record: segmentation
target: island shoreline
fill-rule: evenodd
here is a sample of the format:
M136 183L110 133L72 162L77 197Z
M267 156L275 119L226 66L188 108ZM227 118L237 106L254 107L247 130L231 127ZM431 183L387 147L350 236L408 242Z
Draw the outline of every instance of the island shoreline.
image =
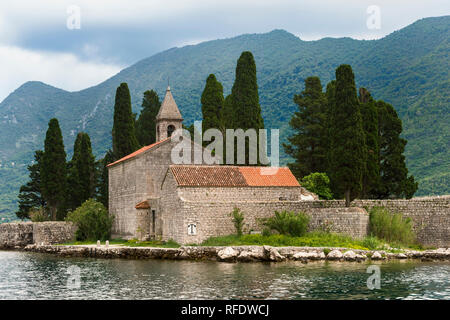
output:
M288 247L254 246L185 246L178 248L140 247L130 247L115 245L108 246L104 245L39 245L34 244L21 247L0 248L0 250L8 250L51 254L64 257L100 258L105 259L132 259L136 260L149 259L182 260L232 262L271 262L298 261L306 263L312 261L345 261L354 262L400 260L410 260L437 261L450 260L450 248L441 248L434 250L417 251L413 250L403 250L399 253L394 253L382 250L364 250L328 247Z

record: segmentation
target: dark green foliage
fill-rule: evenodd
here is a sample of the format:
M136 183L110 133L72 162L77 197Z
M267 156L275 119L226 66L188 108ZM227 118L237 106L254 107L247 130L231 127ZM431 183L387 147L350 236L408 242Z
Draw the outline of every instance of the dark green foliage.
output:
M406 166L404 152L407 141L400 137L402 130L402 122L399 118L394 108L389 104L382 101L377 101L376 105L378 110L379 120L380 171L381 175L381 184L376 193L377 198L387 198L391 197L400 198L411 198L417 189L418 185L413 176L408 176L408 170Z
M326 152L327 148L326 144L327 130L326 122L327 118L327 103L326 96L322 91L322 86L319 77L308 77L305 81L305 90L300 94L294 96L294 101L298 106L299 111L295 112L289 123L295 133L288 138L289 144L284 144L285 152L293 158L295 162L289 163L289 167L297 178L301 178L313 172L321 172L326 170Z
M335 89L334 102L331 108L330 126L332 134L329 136L330 140L329 168L328 172L334 188L333 193L344 196L346 200L346 205L349 206L351 201L360 194L362 187L362 179L365 168L365 159L366 153L365 140L360 110L359 102L357 97L353 71L349 65L341 65L336 70L336 84Z
M136 136L140 145L142 146L146 146L156 142L156 117L159 111L161 104L158 94L153 90L148 90L144 92L144 97L142 103L142 108L138 119L136 122Z
M275 215L263 221L263 225L268 228L277 232L282 235L287 235L295 237L300 237L305 235L307 231L310 218L309 216L301 212L297 213L285 211L279 212L275 210Z
M366 152L366 165L363 177L361 199L372 198L375 191L380 185L380 169L379 150L378 111L374 100L366 88L359 88L359 96L363 126L365 136Z
M66 220L75 223L77 227L76 236L77 240L82 241L89 240L93 241L100 240L109 240L111 233L111 229L113 221L113 217L109 215L107 209L100 203L92 199L86 201L78 208L74 211L69 213Z
M135 117L132 112L130 94L127 83L123 83L117 88L116 92L114 110L114 121L112 133L113 139L113 148L114 156L119 159L135 151L139 148L139 144L136 138L134 125Z
M109 198L108 191L108 185L109 181L108 170L107 165L115 161L114 155L111 149L105 155L103 159L97 161L96 165L96 169L98 178L97 191L97 200L101 203L106 207L108 207Z
M326 173L315 172L308 175L304 177L301 181L301 185L308 190L318 195L320 199L332 199L333 195L330 188L330 180L326 174Z
M73 157L68 166L68 197L69 199L68 208L74 210L87 200L93 197L95 193L96 185L95 158L92 153L92 149L89 135L86 133L79 133L75 142Z
M411 217L404 218L401 213L392 213L387 209L383 207L375 207L370 210L370 233L380 239L382 239L390 243L405 245L409 245L414 243L416 239L416 236L414 232Z
M65 206L65 198L67 190L67 173L66 154L64 148L63 139L57 118L54 118L50 120L48 129L46 135L44 146L44 153L42 157L42 165L40 169L41 177L41 189L42 195L48 205L52 220L60 220L64 219L66 213Z
M39 150L35 152L34 159L34 164L28 166L29 178L30 179L26 184L21 186L18 197L19 199L19 209L16 213L17 217L23 220L29 218L29 213L31 209L36 209L45 206L45 202L42 196L41 191L41 175L40 170L43 153L43 151Z
M207 130L212 128L221 130L223 126L222 116L224 100L223 93L223 87L221 83L217 80L214 74L210 74L206 80L206 84L201 97L202 111L203 120L202 125L202 129L204 133Z
M234 208L231 214L232 220L233 218L233 223L235 227L237 236L241 236L243 232L244 218L244 213L239 210L241 209L235 208Z
M248 129L255 129L258 135L258 130L264 128L264 122L261 113L261 108L259 102L259 98L256 71L256 65L252 53L248 51L244 51L241 55L237 62L235 77L235 80L231 92L230 102L231 102L233 112L232 119L233 129L241 129L245 131ZM249 165L249 147L248 142L246 142L245 155L245 163Z

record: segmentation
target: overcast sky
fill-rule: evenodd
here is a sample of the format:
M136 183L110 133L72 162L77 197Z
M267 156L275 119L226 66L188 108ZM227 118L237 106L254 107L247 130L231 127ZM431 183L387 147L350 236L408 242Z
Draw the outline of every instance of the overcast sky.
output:
M78 90L97 84L115 74L123 68L165 49L198 43L203 41L231 37L245 33L262 33L277 29L283 29L294 34L304 40L313 40L325 37L350 37L358 39L374 39L382 37L421 18L450 14L450 1L446 0L345 0L316 0L312 1L292 0L228 0L224 1L208 0L57 0L0 1L0 101L26 81L37 80L71 91ZM378 7L380 20L374 20L378 15Z

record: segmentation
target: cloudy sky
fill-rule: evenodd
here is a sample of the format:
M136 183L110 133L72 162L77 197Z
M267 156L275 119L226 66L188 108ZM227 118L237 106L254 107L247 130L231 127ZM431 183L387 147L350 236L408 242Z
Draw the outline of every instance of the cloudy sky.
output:
M127 0L38 0L15 0L0 2L0 101L24 82L32 80L42 81L57 87L72 91L82 89L99 83L131 64L165 49L197 43L208 40L231 37L245 33L262 33L277 29L284 29L304 40L314 40L326 37L350 37L360 39L374 39L382 37L421 18L450 14L450 0L316 0L312 1L294 0Z

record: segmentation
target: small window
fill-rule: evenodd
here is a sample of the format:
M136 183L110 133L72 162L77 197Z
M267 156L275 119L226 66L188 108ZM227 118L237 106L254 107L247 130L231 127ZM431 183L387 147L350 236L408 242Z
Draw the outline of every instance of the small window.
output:
M173 125L169 125L167 129L167 137L171 137L172 133L175 131L175 127Z

